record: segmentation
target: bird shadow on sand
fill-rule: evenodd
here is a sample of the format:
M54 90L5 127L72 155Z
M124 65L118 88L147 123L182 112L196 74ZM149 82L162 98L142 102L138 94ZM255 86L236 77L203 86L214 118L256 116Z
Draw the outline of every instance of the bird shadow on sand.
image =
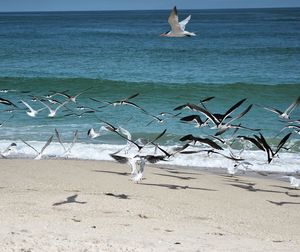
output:
M190 177L184 177L176 175L172 175L159 173L153 173L153 174L161 176L169 177L173 178L177 178L183 180L188 180L197 179L193 177L188 176Z
M255 188L254 185L256 184L229 184L227 185L231 185L231 186L240 188L246 190L253 192L260 192L277 193L285 193L281 191L271 190L270 190Z
M76 199L78 196L78 194L73 195L68 197L67 198L65 201L61 201L53 204L52 206L57 206L65 204L74 203L81 204L85 204L88 202L77 201Z
M249 182L247 181L242 178L245 178L237 175L224 174L220 174L217 176L222 177L225 179L237 181L244 182Z
M295 198L300 197L300 195L296 194L292 194L289 192L285 192L286 195L290 197L294 197Z
M124 194L120 194L108 193L104 193L104 195L109 196L115 197L119 199L130 199L128 195Z
M224 181L227 182L238 183L248 185L253 185L254 187L255 183L244 180L237 177L232 176L228 177L229 176L224 176Z
M169 173L175 174L186 175L203 175L200 173L194 172L182 171L178 171L180 170L169 168L159 167L157 168L165 171Z
M269 200L266 201L270 203L278 206L286 205L290 204L288 205L300 205L300 202L289 202L285 201L277 202Z
M199 190L208 191L219 191L217 190L212 189L197 187L183 186L179 185L169 184L162 184L146 183L141 183L138 185L153 186L162 187L174 190L183 189Z
M283 189L297 191L297 189L292 187L282 186L274 185L270 185L273 187L282 188Z
M113 171L101 170L91 170L94 172L106 173L110 174L114 174L123 176L127 176L131 174L130 173L124 172L117 172Z

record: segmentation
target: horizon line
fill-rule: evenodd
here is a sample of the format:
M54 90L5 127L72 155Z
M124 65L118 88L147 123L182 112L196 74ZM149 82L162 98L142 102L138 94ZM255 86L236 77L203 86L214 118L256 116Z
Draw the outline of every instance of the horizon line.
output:
M86 9L88 10L21 10L16 10L12 11L8 10L9 11L0 11L0 13L25 13L44 12L97 12L114 11L118 12L127 11L162 11L171 10L169 9L110 9L96 10L92 10ZM295 7L288 6L276 7L278 6L274 7L250 7L242 8L244 7L239 7L233 8L235 7L225 8L184 8L180 10L238 10L257 9L293 9L300 8L300 6L293 6Z

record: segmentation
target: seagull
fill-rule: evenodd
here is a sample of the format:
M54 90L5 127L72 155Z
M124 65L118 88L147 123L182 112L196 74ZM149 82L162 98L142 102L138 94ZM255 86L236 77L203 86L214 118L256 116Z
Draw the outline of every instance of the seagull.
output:
M138 160L136 162L139 166L139 168L131 179L133 181L136 183L139 183L143 178L144 169L146 162L145 163L145 158L141 156L137 156Z
M74 136L72 142L67 149L62 142L58 131L56 130L58 129L55 129L55 133L57 138L59 142L63 148L65 152L64 151L63 157L68 157L68 156L71 152L71 150L73 147L78 137L78 131L77 129L74 133Z
M260 136L254 135L254 138L245 136L237 136L237 138L241 138L247 140L251 142L255 145L261 150L265 151L267 154L268 159L268 163L270 163L287 141L292 133L289 133L283 137L277 146L275 151L273 151L269 144L268 144L266 140L260 132Z
M176 110L180 110L186 108L190 108L188 109L194 110L193 107L193 105L196 105L191 103L187 103L182 105L181 105L173 109ZM216 98L213 96L211 97L207 97L201 100L200 101L198 105L196 106L200 106L200 104L203 108L207 109L204 103L208 102L206 101L211 101L209 100Z
M209 117L209 112L207 113L204 112L206 111L199 111L205 114L210 119L212 118L212 116L217 120L211 120L214 122L216 121L216 128L221 129L228 128L231 122L240 118L250 111L249 110L252 108L252 105L250 105L243 111L238 115L236 117L232 118L228 121L226 123L224 122L226 118L229 118L230 114L238 108L246 99L246 98L241 100L228 109L224 114L220 116L221 118L215 115L211 115L210 118Z
M99 137L101 134L99 129L99 132L97 132L93 129L95 128L90 128L87 133L88 136L93 139Z
M267 176L267 175L259 171L256 171L250 168L250 166L253 166L253 164L249 162L245 161L241 159L240 161L238 160L234 161L236 162L233 167L232 169L234 170L235 168L238 172L239 169L244 173L249 170L252 171L253 171L263 176ZM231 171L231 168L227 168L227 169L228 174L230 169ZM242 168L239 168L240 166Z
M44 107L40 109L36 110L31 107L28 103L22 100L21 101L29 110L30 111L26 111L27 115L31 117L36 117L37 114L41 111L45 109L47 107Z
M241 123L240 123L237 125L227 123L223 125L222 125L220 130L218 130L215 134L215 136L218 136L224 133L229 129L235 129L235 130L232 135L233 135L240 129L248 130L253 131L259 131L262 129L255 129L247 127L241 125Z
M59 95L67 97L65 95L61 95L66 93L70 90L65 90L60 92L58 91L54 91L52 90L48 92L52 93L50 94L44 95L44 97L48 99L48 98L52 98L54 96Z
M234 165L235 166L228 166L227 169L227 173L231 176L235 175L238 171L238 166Z
M117 155L118 152L121 152L119 151L116 152L109 155L118 162L124 164L126 163L130 165L131 169L131 174L134 176L130 179L137 183L141 181L143 177L144 168L147 160L150 163L155 163L159 161L164 161L166 156L164 155L143 155L125 156Z
M197 105L190 103L184 104L173 109L176 110L180 110L185 108L189 108L191 110L202 113L209 120L216 126L212 127L214 128L220 129L227 128L231 122L240 118L246 114L247 113L248 113L252 106L253 105L250 105L242 112L238 115L236 117L232 118L230 116L233 112L245 102L246 98L241 100L232 106L223 114L214 114L209 112L208 110L201 107ZM231 118L230 121L225 123L226 118Z
M283 178L288 178L290 182L290 185L295 188L295 189L300 187L300 179L296 178L293 176L283 176Z
M188 115L190 116L186 116L180 119L181 121L186 122L195 122L195 127L198 128L202 127L207 126L208 119L207 119L204 121L203 122L199 115Z
M213 96L211 97L207 97L201 100L200 99L200 104L206 109L207 109L204 103L208 101L211 101L209 100L216 98Z
M191 134L187 134L189 135L186 135L179 139L181 141L185 141L190 140L188 141L193 141L194 143L199 142L206 144L215 149L222 150L223 150L223 148L210 139L208 138L206 138L196 137Z
M131 169L131 174L134 174L136 170L136 164L135 166L134 156L128 156L130 155L122 156L117 154L121 151L120 150L116 152L109 155L113 158L113 159L120 163L125 164L126 164L126 163L130 165Z
M40 160L42 157L42 155L44 151L49 145L51 142L53 138L53 134L48 140L41 150L41 151L36 150L35 148L25 141L21 139L21 141L34 150L37 154L37 156L33 159L37 160Z
M280 118L286 119L290 119L290 115L293 110L299 105L300 101L300 96L283 112L281 111L272 107L262 107L265 109L275 113L278 114Z
M58 92L54 92L54 94L50 96L56 95L60 95L67 98L68 100L73 102L76 103L76 101L77 97L91 89L93 88L91 87L88 88L77 94L73 96L66 93L68 91Z
M134 98L140 94L138 93L136 93L126 98L120 100L112 101L100 101L94 98L89 98L92 100L99 103L105 103L106 105L98 107L99 108L103 108L108 106L111 105L115 107L119 105L127 105L132 106L143 111L143 112L147 113L143 108L134 103L130 101L129 100Z
M0 156L3 158L7 158L7 157L12 151L16 149L17 145L16 143L11 143L4 151L0 152Z
M52 117L51 118L55 117L58 110L69 102L69 100L64 101L64 102L57 106L55 110L54 111L51 107L41 100L39 100L47 109L48 107L49 112L48 117Z
M13 113L11 116L0 123L0 127L1 127L8 121L12 118L14 117Z
M145 114L153 118L154 119L150 121L150 122L145 125L148 126L154 122L157 121L158 123L162 123L166 120L164 119L174 118L180 115L181 113L174 114L166 112L162 112L158 114L160 115L153 115L145 111L143 111Z
M296 134L300 134L300 125L287 125L289 126L285 126L280 132L281 132L286 129L292 129Z
M0 97L0 104L2 104L15 107L16 108L18 108L14 103L6 99Z
M182 37L189 36L187 37L196 36L196 34L192 32L185 31L185 27L191 18L191 15L190 15L186 18L180 22L179 21L177 10L176 6L175 5L168 19L168 22L171 27L171 31L166 32L160 35L160 36L169 37Z
M107 125L105 126L101 126L98 132L95 131L94 128L90 128L87 133L88 136L93 139L102 136L101 131L111 131L115 132L119 135L127 140L127 143L124 149L125 149L125 153L129 153L128 152L131 148L133 144L132 137L131 133L127 130L119 126L118 128L113 128L112 129L113 125L110 130ZM126 136L123 136L124 135Z
M127 141L127 143L129 142L136 146L137 147L139 151L144 147L139 145L134 141L132 140L127 137L128 136L130 136L131 139L131 134L126 130L122 128L120 130L120 127L116 127L109 123L98 118L98 120L105 124L105 125L100 128L100 129L110 131L115 133ZM92 137L93 135L94 134L98 134L94 131L89 130L88 135ZM126 136L124 136L125 134Z
M87 110L80 113L78 113L74 112L70 109L69 110L73 112L71 112L69 114L65 114L64 117L71 116L75 116L79 118L81 118L83 115L88 114L94 113L97 111L95 110Z
M127 130L119 126L118 128L118 132L126 136L128 140L127 139L127 143L124 149L125 149L125 153L129 153L128 152L131 148L133 144L132 144L131 140L132 142L132 137L131 133Z
M187 103L182 105L181 105L173 109L176 110L180 110L186 108L188 108L192 110L196 111L193 107L193 105L196 105L191 103ZM215 98L214 96L211 97L207 97L201 100L200 101L198 105L195 106L199 106L201 105L204 109L208 110L207 109L204 103L206 103L206 102L211 100Z
M228 159L233 160L233 161L238 163L239 162L244 162L245 159L239 156L235 156L230 150L230 154L229 156L219 152L212 150L208 150L208 154L210 155L211 153L220 155ZM239 167L237 166L239 165L235 164L236 167Z

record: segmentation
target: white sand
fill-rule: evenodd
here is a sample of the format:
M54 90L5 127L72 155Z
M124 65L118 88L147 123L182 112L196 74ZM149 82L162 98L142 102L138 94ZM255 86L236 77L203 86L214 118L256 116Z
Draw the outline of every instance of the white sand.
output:
M141 184L134 184L125 173L130 171L128 166L108 162L45 160L40 161L28 160L0 160L0 251L265 251L300 251L300 190L290 190L287 182L269 179L241 176L237 179L201 171L163 169L146 166L145 179ZM73 195L78 203L73 202L63 203L67 198ZM254 183L255 191L247 190L249 183ZM287 202L280 206L270 202Z

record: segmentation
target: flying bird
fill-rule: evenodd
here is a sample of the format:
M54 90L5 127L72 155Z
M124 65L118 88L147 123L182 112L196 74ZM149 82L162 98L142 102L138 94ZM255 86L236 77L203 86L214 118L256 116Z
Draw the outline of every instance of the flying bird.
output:
M5 123L6 125L6 121L7 122L12 118L14 117L13 113L11 116L0 123L0 129Z
M76 101L77 97L91 89L93 88L91 87L88 88L79 93L75 95L70 95L66 93L68 90L61 92L59 92L51 91L55 93L51 95L51 97L55 95L59 95L64 97L68 99L68 100L74 102L72 103L76 103Z
M290 182L291 187L295 188L295 189L300 187L300 179L297 178L293 176L283 176L283 178L288 178Z
M39 100L49 111L48 117L51 117L52 118L56 116L56 114L60 108L61 108L66 105L69 101L70 100L67 100L62 103L59 104L61 105L59 105L54 109L53 109L47 104L41 100Z
M78 130L75 131L74 134L72 142L68 147L69 148L66 148L62 141L59 133L57 129L55 129L55 133L58 140L62 147L63 147L64 151L63 155L62 156L67 158L69 156L74 145L77 140L78 136Z
M277 155L281 148L283 148L283 147L289 138L292 133L289 133L283 137L277 146L275 150L273 150L267 142L266 140L260 132L259 135L260 136L254 135L254 138L245 136L239 136L236 138L241 138L245 140L247 140L251 142L255 145L261 150L265 151L267 153L268 163L272 163L271 162L276 155Z
M191 134L187 134L189 135L186 135L181 138L180 137L180 141L188 141L186 140L193 141L194 143L198 142L202 142L200 143L206 144L215 149L222 150L223 150L223 148L217 144L212 140L208 138L206 138L196 137Z
M12 143L4 150L0 152L0 156L3 158L7 158L7 157L10 153L16 149L17 145L17 144L13 142L14 143Z
M150 163L155 163L159 161L165 161L165 155L138 155L132 156L126 155L128 156L123 156L116 154L120 151L118 151L109 155L118 162L124 164L126 163L130 165L131 169L131 174L134 176L130 179L137 183L141 181L143 177L144 169L147 160Z
M12 106L16 108L18 108L14 103L6 99L2 98L0 98L0 104L7 105L8 106Z
M168 22L171 28L171 30L161 34L160 36L169 37L186 37L186 36L190 37L192 36L196 36L196 34L192 32L185 31L185 26L187 25L191 18L191 15L190 15L186 18L180 22L179 21L177 10L176 6L175 5L168 19Z
M89 98L92 100L99 103L103 103L107 104L99 107L97 108L103 108L111 105L115 107L115 106L119 106L126 105L132 106L143 111L143 112L147 113L143 108L136 104L130 101L132 99L139 95L139 93L136 93L126 98L118 100L112 101L101 101L97 99L93 98Z
M281 111L275 108L271 107L262 107L265 109L275 113L278 114L279 117L285 119L290 119L290 115L293 110L299 105L300 101L300 95L285 111Z
M27 115L31 117L36 117L37 114L41 111L47 108L45 107L41 108L37 110L33 109L28 103L22 100L21 101L29 110L30 111L26 111Z
M46 144L42 147L41 151L39 151L32 146L28 143L25 141L21 139L24 144L25 144L34 150L37 154L37 156L33 159L38 160L40 160L42 157L43 153L48 146L49 146L52 141L53 137L53 135L47 140Z
M180 119L180 121L186 122L190 123L188 122L193 122L195 123L195 127L199 128L200 127L207 126L207 123L208 119L207 119L204 121L201 119L199 115L188 115L190 116L186 116Z

